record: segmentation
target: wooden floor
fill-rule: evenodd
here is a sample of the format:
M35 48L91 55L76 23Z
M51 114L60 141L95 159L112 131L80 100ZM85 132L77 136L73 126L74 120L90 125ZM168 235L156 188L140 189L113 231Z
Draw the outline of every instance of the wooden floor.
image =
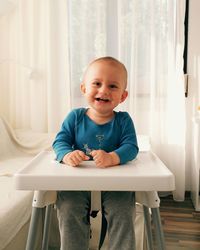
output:
M172 196L164 197L161 198L160 211L164 232L166 246L166 250L191 250L196 249L200 250L200 212L195 212L192 202L190 198L190 194L186 194L186 198L184 202L177 202L172 199ZM155 249L160 250L156 248L156 246Z

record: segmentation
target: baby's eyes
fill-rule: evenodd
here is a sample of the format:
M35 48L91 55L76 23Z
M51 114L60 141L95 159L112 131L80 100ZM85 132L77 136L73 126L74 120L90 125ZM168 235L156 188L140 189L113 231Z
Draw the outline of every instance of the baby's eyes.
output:
M101 84L101 82L94 82L93 85L98 86L102 85Z
M115 89L119 87L115 84L110 84L109 83L108 88L113 89ZM96 87L99 87L103 84L100 82L93 82L92 85Z
M115 89L113 88L118 88L117 85L113 84L112 85L111 83L110 88Z

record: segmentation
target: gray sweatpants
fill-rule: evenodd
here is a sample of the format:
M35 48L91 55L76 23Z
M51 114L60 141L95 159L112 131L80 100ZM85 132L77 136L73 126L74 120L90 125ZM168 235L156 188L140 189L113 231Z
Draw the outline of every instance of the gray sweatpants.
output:
M57 211L59 224L61 243L61 250L89 250L90 226L89 218L91 199L91 192L87 191L62 191L58 192L57 207ZM135 250L135 237L133 220L134 214L135 205L134 192L114 191L101 191L102 203L102 208L104 212L108 225L108 250Z

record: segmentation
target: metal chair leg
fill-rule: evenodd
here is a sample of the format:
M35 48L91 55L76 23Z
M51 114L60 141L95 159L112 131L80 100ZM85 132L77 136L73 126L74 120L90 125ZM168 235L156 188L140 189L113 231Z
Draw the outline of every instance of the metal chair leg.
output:
M156 236L158 247L159 250L163 250L167 249L165 247L165 243L163 230L160 216L159 208L151 208L152 212L152 214L153 222L155 226L155 230Z
M144 217L146 229L147 241L147 246L148 250L153 250L153 240L151 226L151 220L149 212L149 208L143 205Z
M42 246L42 250L48 250L49 236L50 229L51 223L51 216L52 218L51 214L52 216L53 205L51 205L53 204L49 205L46 207L45 216L44 226L43 235Z
M36 246L36 236L38 231L38 227L40 218L42 215L42 208L33 207L32 210L31 220L30 223L28 235L26 246L26 250L34 250Z

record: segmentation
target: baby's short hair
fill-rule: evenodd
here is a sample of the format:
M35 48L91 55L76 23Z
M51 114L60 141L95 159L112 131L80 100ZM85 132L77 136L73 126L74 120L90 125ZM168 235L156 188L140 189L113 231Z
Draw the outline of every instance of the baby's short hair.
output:
M113 57L109 56L104 56L106 57L100 57L92 61L88 66L85 73L86 73L88 68L93 64L97 62L104 61L110 62L115 64L119 66L123 70L125 77L125 89L127 85L127 81L128 75L127 70L124 64L117 59Z

